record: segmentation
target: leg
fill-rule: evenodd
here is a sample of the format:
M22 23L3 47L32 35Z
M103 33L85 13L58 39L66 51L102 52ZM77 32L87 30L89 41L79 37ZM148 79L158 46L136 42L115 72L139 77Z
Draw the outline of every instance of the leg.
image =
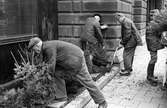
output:
M85 61L84 57L83 56L82 63L82 67L80 72L76 74L76 77L83 86L84 84L84 88L85 86L89 92L95 103L100 104L106 101L105 100L105 99L103 95L99 89L96 85L94 81L92 79L88 71Z
M155 64L157 61L157 51L152 52L154 51L150 51L151 60L149 62L147 70L147 75L153 77L154 75L154 70Z
M128 49L125 48L123 53L123 57L124 61L125 70L129 70L128 71L132 70L132 67L134 56L135 51L136 47L132 48L126 48Z
M87 48L87 42L82 40L81 41L81 46L82 50L86 50Z
M164 82L163 83L165 88L167 88L167 58L166 60L166 64L165 68L166 68L165 73L164 80L163 78Z
M91 68L93 68L93 64L91 59L90 58L90 51L89 50L85 50L84 52L85 60L86 58L86 63L88 67L89 72L92 73L93 73L93 69Z
M134 57L134 55L136 47L132 47L134 48L124 48L123 55L124 65L125 71L120 73L123 75L126 74L124 75L129 75L132 70L132 66Z
M122 48L118 50L116 54L117 57L120 64L120 70L122 71L126 70L124 68L123 55L123 48Z
M147 80L150 81L153 86L156 86L157 84L157 79L158 78L154 77L154 72L155 64L157 61L157 51L152 52L154 51L150 51L151 59L148 65L147 72Z
M62 99L67 99L67 94L66 89L65 80L60 77L55 75L54 77L55 79L54 80L56 84L57 87L56 92L56 98L57 100Z

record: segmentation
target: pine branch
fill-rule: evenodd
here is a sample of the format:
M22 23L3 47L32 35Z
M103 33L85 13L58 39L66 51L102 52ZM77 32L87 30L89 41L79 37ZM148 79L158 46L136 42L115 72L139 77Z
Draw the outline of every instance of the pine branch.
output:
M10 52L15 62L16 66L20 66L19 65L13 53L12 52L11 50Z
M22 55L20 51L18 49L18 52L23 61L24 64L26 64L26 62Z

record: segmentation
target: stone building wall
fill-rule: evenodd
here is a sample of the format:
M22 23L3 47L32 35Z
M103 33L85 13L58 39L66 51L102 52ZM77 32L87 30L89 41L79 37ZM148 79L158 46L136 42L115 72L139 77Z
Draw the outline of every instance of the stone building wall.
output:
M134 17L134 21L137 28L140 32L143 37L145 34L146 26L146 22L147 8L147 0L135 0L134 3L134 7L133 5L134 9L134 14L133 12Z
M80 41L79 37L81 33L83 25L84 25L86 18L96 13L101 14L103 17L103 23L109 25L109 28L105 31L103 32L105 40L106 48L110 50L114 50L118 45L118 41L120 40L121 34L121 27L119 23L115 20L114 13L119 12L119 13L123 13L128 17L134 20L139 30L144 31L146 18L145 16L146 12L146 2L143 0L58 0L58 14L59 32L59 40L62 40L69 41L79 46L80 46ZM134 15L133 17L133 13L134 11Z

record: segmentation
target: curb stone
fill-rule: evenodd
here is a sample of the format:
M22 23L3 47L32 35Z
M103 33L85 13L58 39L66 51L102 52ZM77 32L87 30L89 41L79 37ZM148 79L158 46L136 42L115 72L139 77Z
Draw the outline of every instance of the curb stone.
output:
M73 100L65 106L64 107L65 102L50 104L52 105L48 105L48 108L82 108L88 104L91 100L92 99L89 94L87 90L85 90ZM103 89L105 85L107 85L116 75L119 71L119 67L117 66L113 66L110 72L111 73L106 73L106 74L96 81L97 86L101 89Z

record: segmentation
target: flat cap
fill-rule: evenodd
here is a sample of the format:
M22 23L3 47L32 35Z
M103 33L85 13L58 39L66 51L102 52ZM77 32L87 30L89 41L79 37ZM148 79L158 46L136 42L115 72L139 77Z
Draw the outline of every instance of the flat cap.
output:
M29 51L30 49L41 41L41 39L37 37L33 37L35 38L30 39L28 46Z
M123 17L126 16L122 13L115 13L115 16Z

